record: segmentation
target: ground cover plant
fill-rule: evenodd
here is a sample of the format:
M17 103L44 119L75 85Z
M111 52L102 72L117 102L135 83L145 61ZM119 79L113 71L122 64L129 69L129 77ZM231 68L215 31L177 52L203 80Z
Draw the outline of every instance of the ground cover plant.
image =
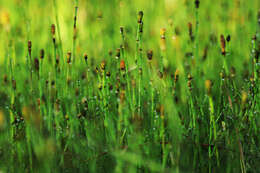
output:
M221 0L217 1L205 0L149 0L61 0L1 0L0 6L0 172L181 172L244 172L260 172L260 101L259 86L260 66L259 62L260 48L260 2L256 0Z

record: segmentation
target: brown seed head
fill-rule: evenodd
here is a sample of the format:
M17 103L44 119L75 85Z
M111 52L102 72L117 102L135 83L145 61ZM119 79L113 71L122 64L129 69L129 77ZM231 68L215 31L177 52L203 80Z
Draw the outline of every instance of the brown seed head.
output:
M77 16L74 16L74 23L73 28L75 29L77 26ZM76 10L78 7L75 7Z
M38 71L39 71L39 59L37 58L35 58L34 61L35 70Z
M143 11L139 11L138 16L138 22L139 24L142 23L143 17Z
M120 57L120 48L117 48L116 51L116 59L119 59Z
M54 36L53 39L52 38L54 46L56 46L56 38Z
M120 65L120 69L123 71L125 71L125 61L123 60L121 60Z
M38 97L37 102L38 107L40 107L41 103L41 99L39 98Z
M190 91L192 91L192 81L188 81L187 84Z
M84 59L87 64L88 56L87 54L86 54L84 54Z
M148 50L147 52L147 56L148 60L152 60L153 56L153 51L152 50Z
M31 49L32 45L32 43L29 39L28 44L28 49Z
M59 63L59 56L57 56L56 59L56 64L58 67Z
M199 8L200 2L199 0L195 0L195 7L198 8Z
M47 87L49 83L49 80L46 80L45 83Z
M97 67L96 66L95 71L98 75L99 72L99 68Z
M67 55L67 63L70 64L71 62L71 52L68 52Z
M40 52L40 59L44 59L44 49L41 49Z
M122 25L120 28L120 34L123 35L124 33L124 29Z
M225 55L226 53L225 48L226 46L225 39L224 35L221 34L220 38L221 46L222 55L226 56Z
M187 77L190 82L193 78L191 74L188 74L188 77Z
M53 23L51 26L51 31L53 38L55 35L55 25Z
M226 41L229 42L231 41L231 36L229 34L226 38Z
M190 75L192 74L188 74L188 78L187 76L188 80L188 83L187 84L190 91L192 91L192 81L193 77Z
M100 65L101 70L105 70L106 66L106 62L104 61L102 61Z
M29 39L28 44L28 50L30 57L31 55L32 43Z
M112 74L108 71L106 74L107 77L110 77L111 75Z

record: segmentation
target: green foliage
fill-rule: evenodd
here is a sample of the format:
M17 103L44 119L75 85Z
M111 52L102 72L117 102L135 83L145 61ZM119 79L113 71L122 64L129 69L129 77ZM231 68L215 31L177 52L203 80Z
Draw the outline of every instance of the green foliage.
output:
M40 0L11 0L0 2L0 163L0 172L228 172L258 172L260 168L260 104L259 83L260 29L260 2L256 0L247 1L231 0L222 0L214 2L209 0L198 1L156 0L147 1L141 0L80 0L73 1L55 0L50 1Z

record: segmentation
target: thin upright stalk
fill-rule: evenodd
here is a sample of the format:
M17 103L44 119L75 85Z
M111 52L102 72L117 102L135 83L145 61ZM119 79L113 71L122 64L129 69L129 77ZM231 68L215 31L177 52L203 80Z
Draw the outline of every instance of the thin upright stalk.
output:
M141 91L142 85L141 81L142 75L142 42L143 24L143 13L141 10L138 14L138 26L137 30L136 47L136 55L135 60L137 64L138 70L138 108L138 114L141 115Z

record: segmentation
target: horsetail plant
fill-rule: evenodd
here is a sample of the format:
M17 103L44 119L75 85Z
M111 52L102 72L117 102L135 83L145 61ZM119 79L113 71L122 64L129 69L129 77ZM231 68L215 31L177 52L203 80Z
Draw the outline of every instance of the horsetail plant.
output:
M196 21L195 36L195 60L197 64L199 60L199 34L198 36L199 28L199 12L200 0L195 0L195 15ZM201 67L196 64L197 68L197 72L199 76L200 75L200 71L199 67Z
M216 142L217 138L217 127L215 115L214 106L214 102L212 96L212 84L211 80L206 80L205 83L205 87L206 89L209 102L210 117L209 132L209 145L208 152L210 161L211 160L213 156L214 152L217 160L218 165L219 163L219 156L218 147ZM212 172L211 163L209 167L209 172ZM214 146L213 148L213 152L212 150L212 146Z
M214 8L209 4L198 0L182 3L166 1L155 1L147 5L136 0L130 5L123 1L105 1L98 5L97 1L73 1L68 4L59 0L32 2L28 0L24 3L11 1L7 3L0 2L0 78L0 161L0 172L83 172L252 172L257 172L259 168L259 112L260 108L259 99L260 11L257 18L251 16L256 13L256 0L245 3L215 3ZM143 9L137 13L134 24L128 17L137 7ZM255 34L252 40L250 54L246 42L250 34ZM170 26L162 29L157 27L167 22ZM144 15L143 11L147 12L145 20L148 27L144 29ZM214 33L224 31L219 37ZM214 13L218 10L227 12ZM53 11L48 10L52 4ZM181 28L187 29L186 34ZM224 22L230 25L220 25ZM79 32L83 27L85 32ZM111 11L112 5L116 10ZM174 15L170 14L173 8ZM41 9L37 9L40 4Z
M76 55L76 51L75 53L76 49L75 51L76 46L77 32L78 32L77 29L77 23L78 7L78 0L76 0L75 3L75 12L74 17L73 32L73 38L72 51L73 49L72 54L72 61L74 62L76 61L76 57L75 57Z
M136 46L136 56L135 60L138 68L138 107L137 105L138 114L141 115L141 100L142 84L141 85L142 77L142 67L143 69L142 62L142 43L143 25L143 11L139 11L138 16L138 27L137 31Z

